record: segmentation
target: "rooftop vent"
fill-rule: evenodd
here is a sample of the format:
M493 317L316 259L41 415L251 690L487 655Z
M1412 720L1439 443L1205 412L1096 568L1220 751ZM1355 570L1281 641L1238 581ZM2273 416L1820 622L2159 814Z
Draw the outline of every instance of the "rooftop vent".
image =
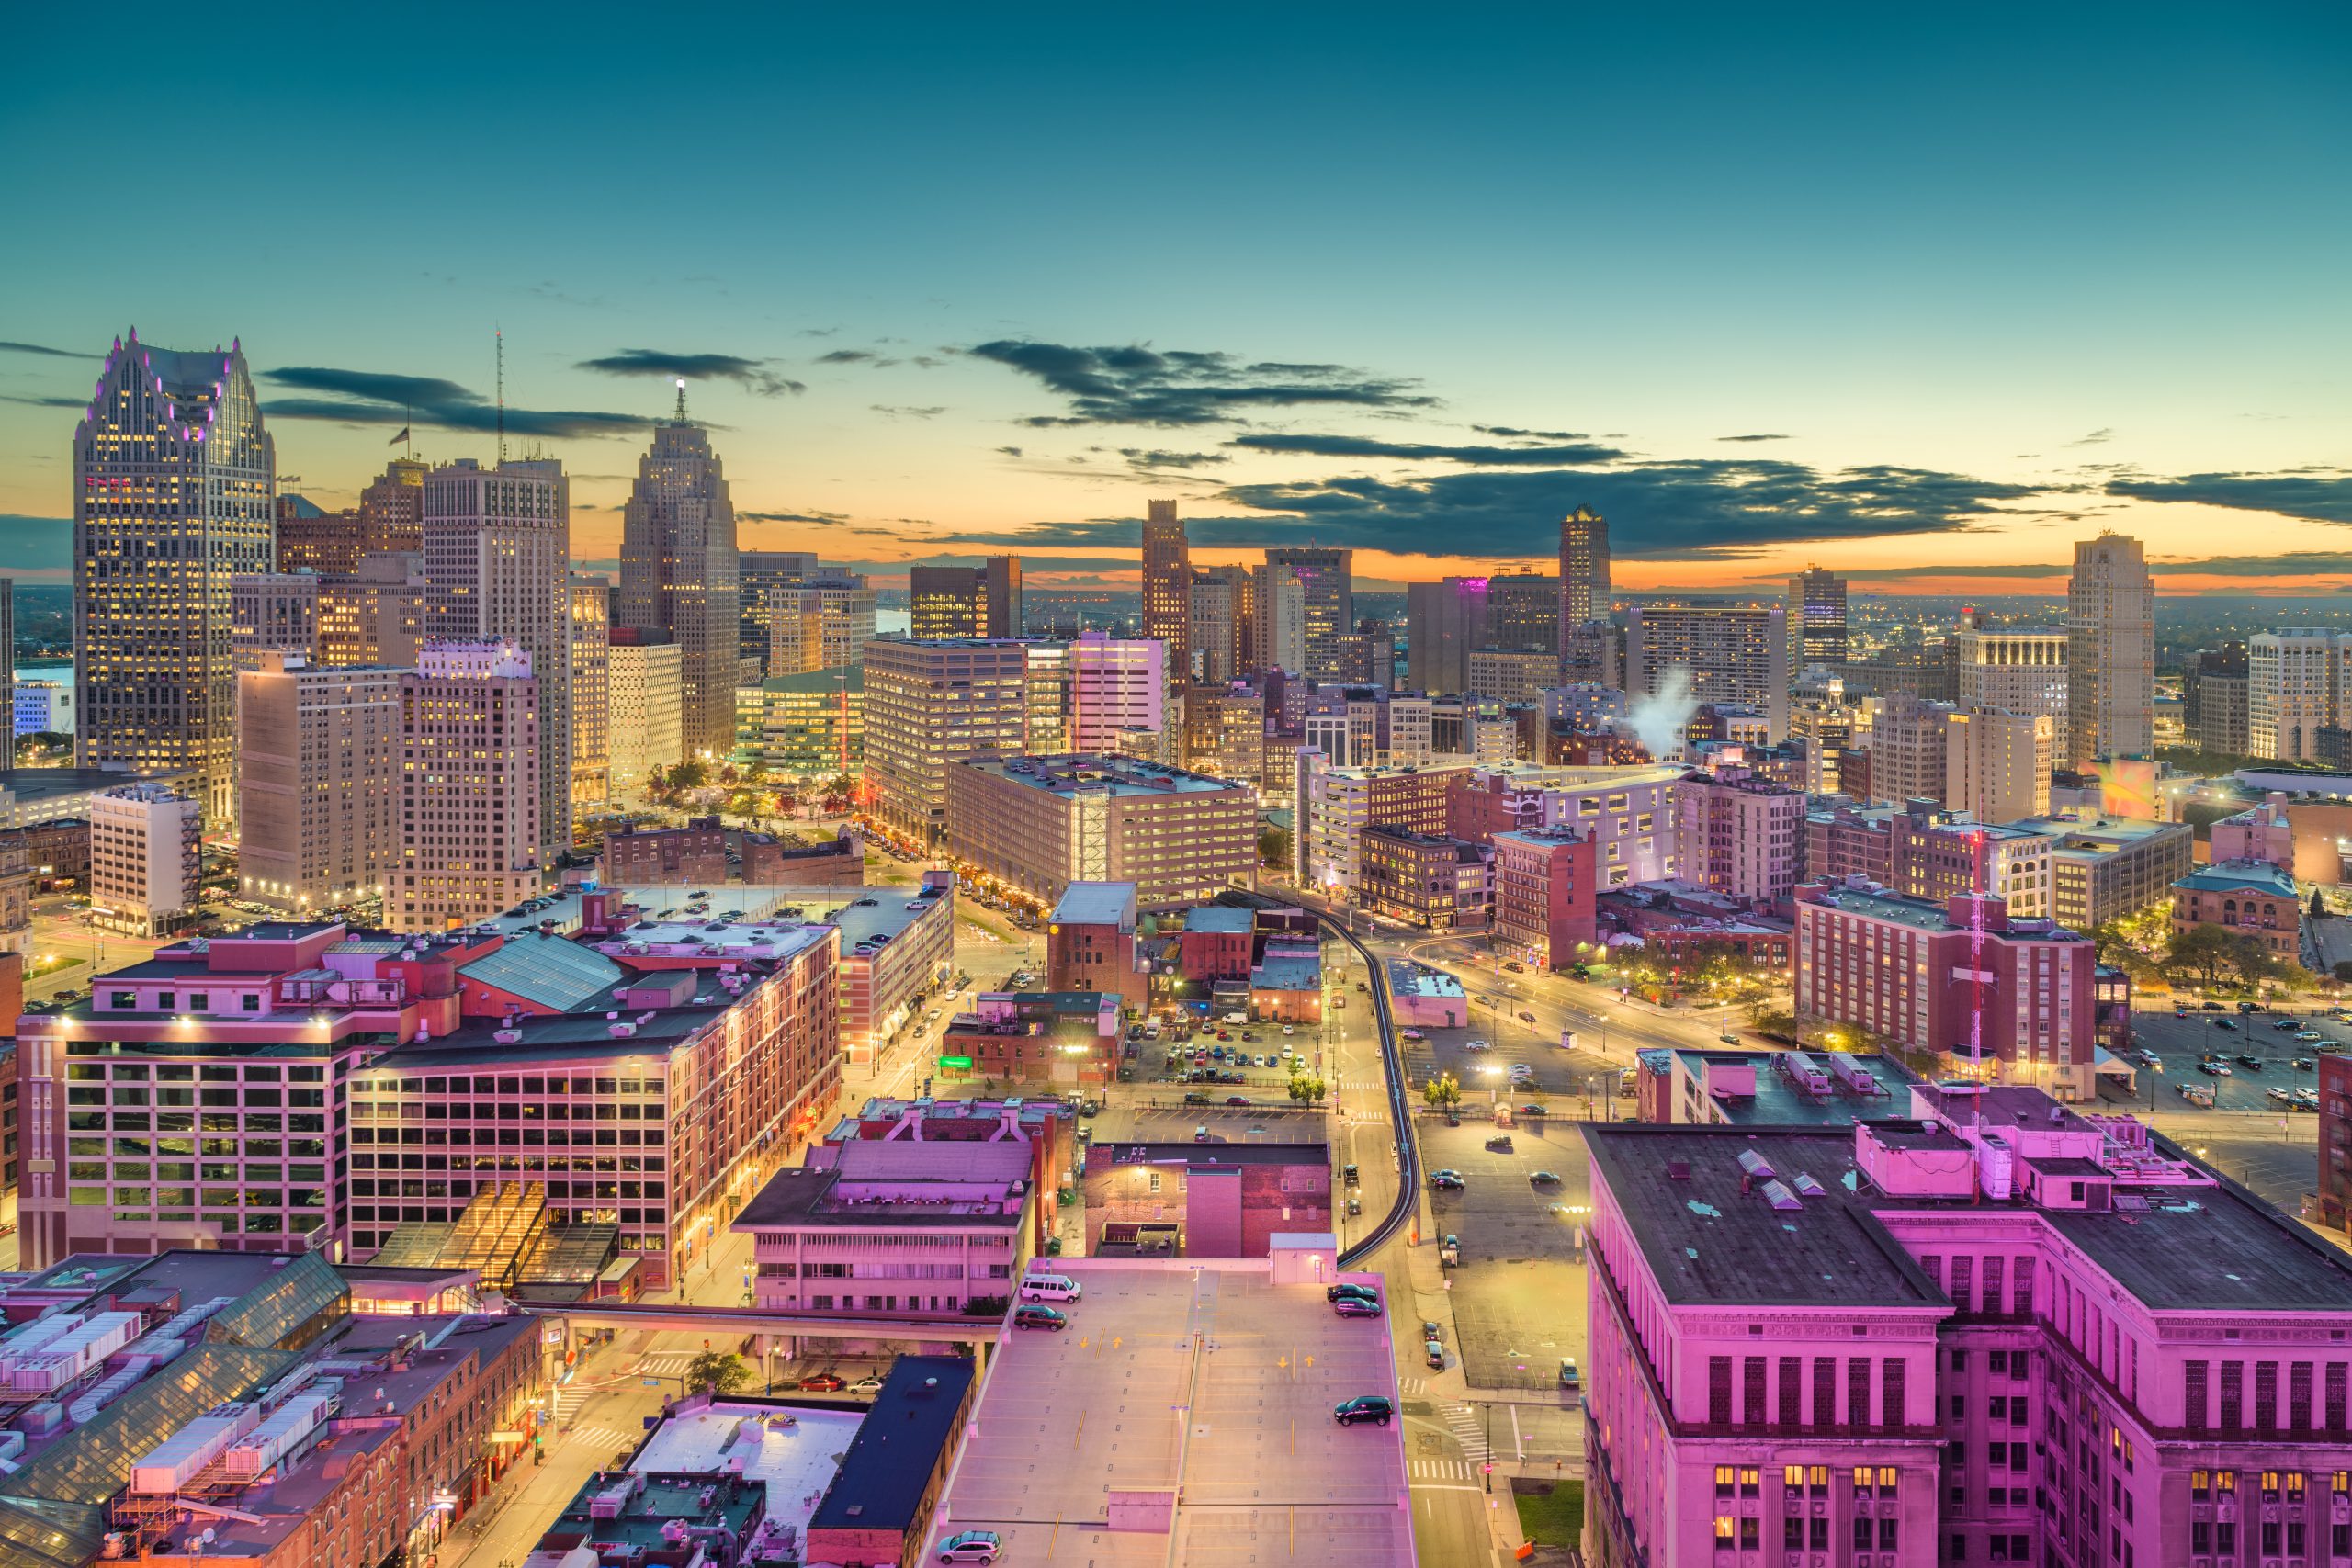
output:
M1687 1181L1691 1179L1691 1166L1689 1159L1669 1159L1666 1167L1666 1172L1669 1180Z
M1818 1179L1807 1173L1800 1172L1793 1179L1794 1190L1801 1197L1809 1198L1826 1197L1827 1189Z
M1761 1180L1774 1177L1775 1172L1770 1162L1754 1148L1744 1150L1737 1156L1737 1161L1744 1174L1751 1179Z
M1783 1182L1775 1179L1763 1182L1761 1191L1773 1210L1785 1212L1800 1210L1803 1204L1794 1192Z

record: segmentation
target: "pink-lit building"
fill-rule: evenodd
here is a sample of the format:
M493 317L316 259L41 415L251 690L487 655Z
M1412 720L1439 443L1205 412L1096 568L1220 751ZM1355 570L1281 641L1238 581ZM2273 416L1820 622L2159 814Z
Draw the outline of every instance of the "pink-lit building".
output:
M2064 1100L2087 1095L2098 1040L2095 943L2048 920L2013 919L2004 900L1982 895L1960 895L1942 904L1899 897L1855 877L1843 884L1810 883L1797 889L1794 1002L1801 1028L1930 1052L1956 1071L2038 1081Z
M2263 804L2211 824L2209 862L2216 864L2235 861L2265 861L2292 874L2295 870L2294 837L2285 794L2274 791L2267 795Z
M1914 1086L1915 1122L1844 1128L1592 1128L1594 1214L1587 1415L1588 1562L1674 1565L2016 1563L2207 1568L2292 1562L2324 1568L2352 1557L2352 1416L2347 1414L2352 1269L2342 1256L2126 1117L2082 1117L2024 1087Z
M783 1310L960 1313L973 1298L1005 1298L1042 1241L1043 1216L1027 1140L1011 1135L979 1144L899 1138L820 1145L825 1162L780 1168L739 1213L729 1227L753 1236L757 1306Z
M1597 845L1589 835L1570 828L1506 830L1495 834L1493 934L1498 948L1524 955L1530 961L1551 970L1564 970L1583 957L1597 956L1598 931L1595 899L1598 889Z
M1192 1257L1261 1258L1269 1256L1274 1236L1287 1232L1324 1232L1331 1224L1331 1156L1326 1143L1126 1143L1107 1141L1088 1146L1083 1168L1089 1256L1173 1251Z
M1161 731L1165 727L1164 694L1167 682L1167 649L1159 639L1116 638L1099 631L1086 631L1069 645L1070 735L1069 750L1115 753L1122 730Z

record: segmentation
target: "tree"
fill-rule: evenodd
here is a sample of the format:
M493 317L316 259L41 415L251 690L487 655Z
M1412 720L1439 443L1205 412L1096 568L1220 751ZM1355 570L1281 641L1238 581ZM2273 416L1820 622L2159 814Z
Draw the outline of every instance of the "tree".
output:
M2205 987L2213 987L2224 970L2233 968L2237 952L2237 938L2222 927L2203 924L2189 927L2174 936L2164 966L2176 973L2185 972L2197 976Z
M673 795L679 795L704 787L709 783L709 770L707 763L698 759L686 759L667 769L666 773L657 773Z
M1258 842L1261 864L1279 869L1288 864L1292 855L1292 836L1288 830L1278 828L1269 828L1261 832Z
M1328 1094L1328 1087L1321 1077L1309 1074L1292 1077L1288 1089L1289 1097L1295 1101L1305 1103L1318 1103Z
M1462 1100L1462 1091L1458 1082L1451 1073L1444 1073L1426 1082L1423 1089L1424 1100L1431 1107L1448 1109L1459 1105Z
M2308 915L2313 919L2320 919L2327 914L2321 888L2313 886L2309 903Z
M695 1355L684 1374L688 1390L723 1395L740 1391L751 1382L752 1372L741 1356L733 1352L705 1351Z

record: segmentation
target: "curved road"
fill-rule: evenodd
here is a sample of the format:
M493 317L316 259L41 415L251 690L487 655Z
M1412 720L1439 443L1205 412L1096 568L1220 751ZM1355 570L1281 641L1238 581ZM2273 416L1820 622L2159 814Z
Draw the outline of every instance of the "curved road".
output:
M1384 1065L1384 1078L1396 1134L1398 1180L1397 1194L1389 1213L1338 1258L1339 1268L1351 1268L1384 1246L1415 1213L1419 1201L1420 1182L1408 1083L1395 1032L1384 964L1352 932L1318 911L1317 918L1324 929L1343 938L1365 964Z

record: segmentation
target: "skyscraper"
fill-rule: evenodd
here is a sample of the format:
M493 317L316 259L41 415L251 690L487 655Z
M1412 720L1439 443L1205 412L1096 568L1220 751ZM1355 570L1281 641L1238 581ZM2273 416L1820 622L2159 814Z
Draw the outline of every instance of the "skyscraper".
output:
M819 556L810 552L761 551L739 550L738 583L740 602L739 656L759 659L764 668L771 652L771 591L799 586L820 574ZM767 674L780 673L769 668Z
M401 724L403 670L377 665L322 666L297 653L270 649L240 674L240 897L306 919L336 906L382 897L401 845Z
M429 465L412 457L391 458L384 473L361 491L357 510L360 554L414 553L422 549L421 524L423 483Z
M1088 631L1070 643L1071 722L1069 747L1075 751L1115 750L1122 730L1159 731L1167 728L1165 645L1153 638L1114 638L1100 631Z
M241 347L182 353L142 344L134 331L113 344L74 437L74 664L77 676L76 764L183 773L208 822L225 825L234 812L234 666L232 655L231 576L271 570L276 460Z
M1565 653L1571 629L1609 617L1611 599L1611 558L1608 526L1604 518L1580 506L1561 523L1559 560L1560 621L1561 648Z
M1293 567L1271 562L1254 569L1254 611L1248 672L1254 673L1277 669L1294 676L1304 676L1307 656L1306 590L1303 575Z
M978 567L912 567L910 571L910 635L916 641L951 637L1016 637L1023 634L1023 567L1018 556L988 557Z
M865 748L864 775L867 807L876 820L925 849L939 842L946 828L946 776L956 761L980 753L1014 754L1023 750L1027 733L1027 661L1024 644L1006 639L948 639L922 640L877 639L867 647L865 663Z
M571 630L568 479L554 459L512 460L486 469L469 458L432 470L423 486L421 529L424 558L426 637L435 641L508 643L528 657L536 702L537 864L549 867L571 845L571 712L570 666Z
M613 801L634 806L645 802L653 770L673 767L684 756L681 733L679 653L663 633L618 628L609 633L606 662L608 790Z
M1291 567L1304 587L1305 675L1317 682L1341 679L1343 665L1340 639L1354 627L1351 575L1352 549L1306 547L1269 548L1263 553L1268 565Z
M1238 588L1231 576L1195 571L1188 592L1188 639L1191 655L1197 660L1200 682L1220 686L1242 671L1239 660L1240 628L1237 613ZM1170 678L1182 681L1183 672L1173 672Z
M2063 762L2073 767L2099 757L2149 756L2154 751L2154 589L2142 542L2130 536L2108 533L2077 544L2068 592L2068 742Z
M610 799L609 586L600 578L573 578L568 590L571 618L571 798L574 807L599 807Z
M1673 605L1636 606L1628 613L1624 690L1636 695L1654 695L1672 690L1675 669L1686 671L1690 702L1754 705L1765 714L1770 738L1776 741L1787 734L1789 694L1788 642L1784 608L1777 603L1762 605L1702 602Z
M419 652L419 669L401 674L400 848L385 900L386 925L394 931L437 931L494 917L537 892L543 874L541 807L548 794L540 775L548 713L532 674L531 655L505 640L432 643ZM555 780L566 849L570 842L568 774ZM433 515L428 488L428 548ZM569 718L562 752L569 754Z
M1434 582L1414 582L1408 585L1408 681L1413 686L1432 694L1456 694L1468 691L1468 661L1471 651L1488 645L1489 579L1483 577L1448 577Z
M819 670L854 668L861 663L864 646L875 637L876 594L861 574L831 574L812 577L798 586L771 588L767 617L771 635L764 663L771 676L795 675Z
M673 419L657 426L625 510L616 621L640 630L667 630L681 651L683 732L687 753L722 756L732 748L739 667L739 600L736 521L723 468L704 428L687 422L683 389Z
M1167 649L1165 664L1167 679L1181 685L1191 679L1191 604L1193 573L1185 528L1173 500L1150 499L1142 534L1142 636L1161 641Z
M1804 572L1790 578L1786 611L1791 645L1790 672L1792 678L1815 663L1836 668L1843 664L1848 655L1848 582L1843 577L1810 565Z

